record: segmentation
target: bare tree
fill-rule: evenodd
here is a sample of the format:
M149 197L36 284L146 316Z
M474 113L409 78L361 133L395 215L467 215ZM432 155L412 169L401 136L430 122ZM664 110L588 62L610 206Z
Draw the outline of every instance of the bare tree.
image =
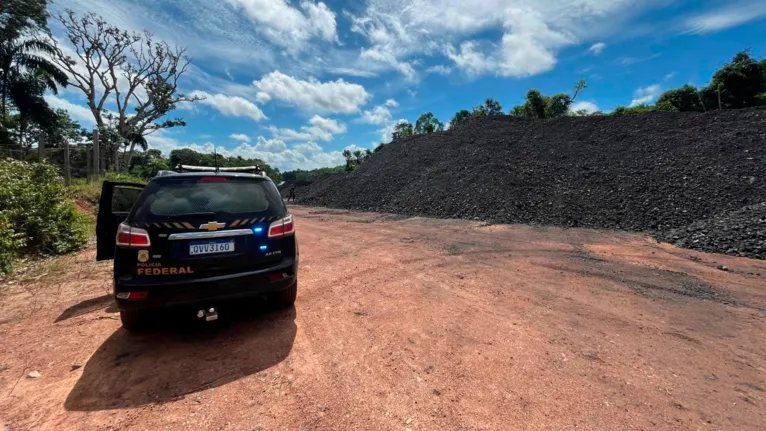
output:
M110 25L101 17L91 12L79 17L70 9L57 17L66 30L67 36L76 56L74 59L59 48L54 60L71 76L70 85L82 90L99 129L107 128L106 115L112 115L120 145L130 145L129 161L137 144L145 143L145 136L162 129L186 125L181 118L170 119L165 117L181 102L194 102L204 98L196 96L188 96L179 92L178 85L180 79L187 71L191 60L186 54L186 49L176 46L172 47L164 41L154 42L151 32L131 33ZM106 105L114 103L115 111L105 115Z

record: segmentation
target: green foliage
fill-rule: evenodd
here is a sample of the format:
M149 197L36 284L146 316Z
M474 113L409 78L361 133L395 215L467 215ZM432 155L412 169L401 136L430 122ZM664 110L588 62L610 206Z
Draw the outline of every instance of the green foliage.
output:
M656 107L651 105L645 104L642 104L630 107L618 106L611 115L620 116L634 114L643 114L656 111Z
M162 156L160 150L152 149L133 156L130 164L131 166L131 174L144 179L149 179L157 175L158 172L162 170L170 170L171 168L170 161Z
M656 103L657 109L661 111L665 111L672 110L686 112L700 112L704 111L701 96L697 89L693 86L687 84L677 89L665 91L659 98Z
M70 198L71 194L64 186L54 167L46 163L29 163L3 158L0 162L0 202L5 203L0 212L0 236L5 237L0 243L0 266L5 272L10 269L9 259L23 252L46 254L62 254L76 250L84 246L87 239L89 222L88 218L78 213Z
M315 177L321 175L331 173L337 173L345 171L345 166L341 165L341 166L332 167L328 168L322 168L311 170L302 170L300 169L292 171L282 172L282 179L285 181L294 181L307 180Z
M472 110L472 115L475 116L503 115L502 107L500 103L494 99L489 98L485 100L483 105L476 106Z
M569 109L571 105L577 97L587 86L586 81L580 80L575 86L571 95L563 93L556 94L552 96L545 96L540 91L535 89L529 90L526 96L524 104L515 106L510 110L510 115L530 118L547 119L570 115ZM573 113L578 116L587 116L587 111Z
M412 136L414 133L414 129L412 124L408 122L401 122L396 125L392 134L392 142L396 141Z
M526 101L524 105L514 107L512 111L514 113L521 113L521 116L532 118L539 118L541 119L546 118L546 99L539 90L533 90L529 90L526 96Z
M437 119L432 112L427 112L420 116L416 122L414 130L415 134L429 134L435 132L439 132L444 130L444 124Z
M0 23L2 24L0 35L3 39L14 39L21 35L47 29L47 0L3 0L0 4Z
M78 198L84 199L93 205L97 205L99 201L102 185L104 180L125 182L146 183L146 179L132 174L122 174L111 171L107 171L101 181L88 181L84 179L74 179L70 189L73 195Z
M16 232L4 212L0 212L0 273L7 273L11 271L14 260L18 257L19 251L25 246L24 234Z
M748 51L743 51L736 54L733 60L715 73L708 87L702 90L702 98L707 109L737 109L760 105L761 96L766 92L766 71L764 67L765 61L759 62L752 58Z
M449 123L450 127L454 127L458 125L462 124L468 121L471 116L471 112L467 110L459 110L452 118Z
M342 154L346 159L346 163L344 167L344 171L352 171L366 161L371 157L373 153L371 150L367 149L363 151L361 150L356 150L352 152L346 148Z
M545 110L545 118L555 118L567 115L569 111L569 108L573 100L570 96L566 94L561 93L550 97L546 99Z
M42 95L47 89L55 94L59 86L67 86L67 75L47 59L55 54L55 49L47 38L40 37L39 33L47 31L46 1L4 0L0 6L0 73L0 124L5 124L11 112L17 112L19 116L19 126L21 130L31 121L48 129L54 126L55 114L48 106Z

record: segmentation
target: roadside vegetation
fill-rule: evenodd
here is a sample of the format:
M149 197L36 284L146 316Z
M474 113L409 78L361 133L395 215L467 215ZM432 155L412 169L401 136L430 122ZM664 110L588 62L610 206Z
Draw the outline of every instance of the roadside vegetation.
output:
M0 165L0 200L3 204L0 214L0 271L9 272L15 259L22 254L57 255L77 250L84 246L90 233L90 219L78 211L72 201L74 194L73 190L67 189L54 167L46 163L31 163L6 159Z
M179 149L164 155L158 150L148 148L148 137L160 131L187 125L183 118L171 116L180 103L191 103L204 99L201 95L181 93L179 85L191 63L184 48L156 40L149 32L134 33L115 27L93 12L80 15L68 10L54 16L48 12L49 0L5 0L0 6L0 274L11 271L14 260L22 256L58 255L82 248L92 231L92 211L97 206L103 180L144 182L162 170L172 169L179 164L218 166L258 166L277 182L282 174L262 160L202 153L188 149ZM44 98L46 94L55 94L64 89L81 93L97 127L88 129L72 119L66 110L53 110ZM49 21L56 21L66 36L55 40L49 31ZM99 167L93 166L97 154Z

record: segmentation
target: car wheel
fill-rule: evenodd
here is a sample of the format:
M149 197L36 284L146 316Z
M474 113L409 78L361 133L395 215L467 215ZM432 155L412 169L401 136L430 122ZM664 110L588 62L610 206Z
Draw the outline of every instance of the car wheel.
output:
M297 281L295 283L284 290L279 292L273 293L270 298L273 306L276 308L287 308L292 306L296 300L298 284Z
M141 311L127 310L120 310L120 316L123 328L131 332L138 332L142 331L146 329L146 318L145 314Z

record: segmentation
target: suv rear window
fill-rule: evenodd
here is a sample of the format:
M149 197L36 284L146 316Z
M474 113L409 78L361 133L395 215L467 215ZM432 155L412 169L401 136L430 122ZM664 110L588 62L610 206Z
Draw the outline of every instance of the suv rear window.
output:
M284 208L281 198L272 183L268 181L243 178L228 178L223 181L206 181L195 177L151 182L146 188L141 199L136 205L136 210L133 219L139 221L145 221L170 218L190 214L211 212L216 213L241 214L264 213L268 215L280 215Z

